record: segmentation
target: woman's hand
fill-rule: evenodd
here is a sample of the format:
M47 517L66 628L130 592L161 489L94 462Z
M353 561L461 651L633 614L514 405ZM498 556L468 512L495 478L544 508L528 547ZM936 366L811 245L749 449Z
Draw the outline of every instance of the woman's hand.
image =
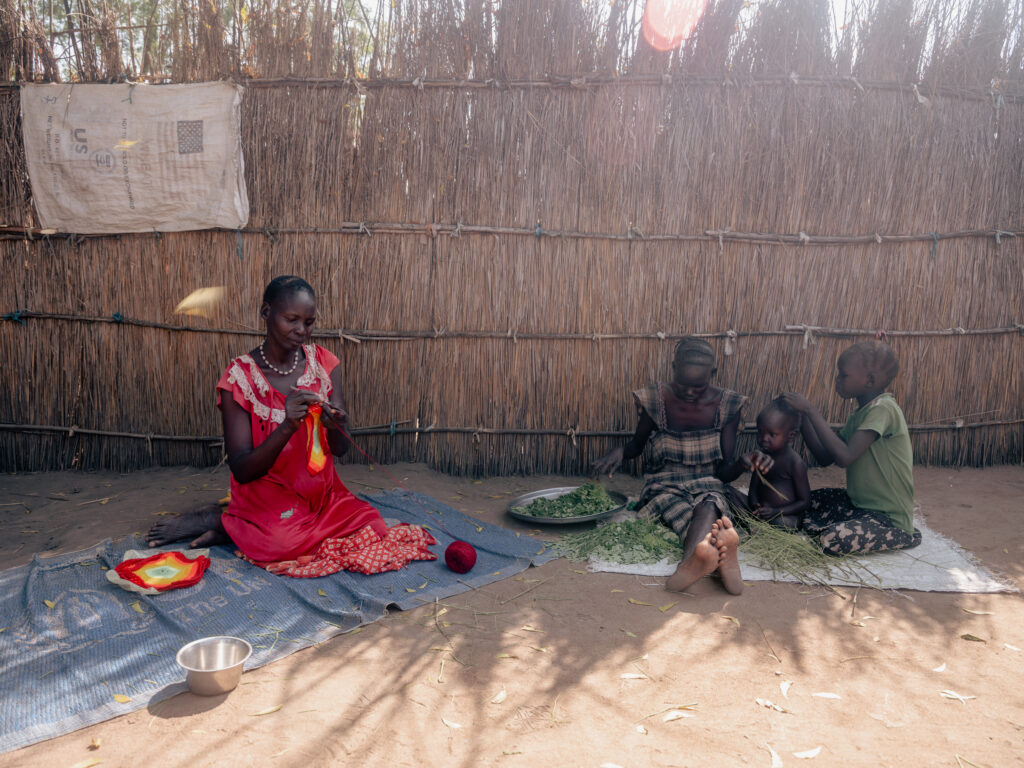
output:
M622 464L624 456L624 448L620 446L611 451L603 457L593 462L590 468L590 476L593 477L606 473L611 478L615 470Z
M285 419L292 427L297 428L299 424L306 416L310 405L317 404L322 404L322 400L319 395L308 390L293 388L287 397L285 403Z
M764 474L768 473L774 465L774 459L760 450L756 450L751 453L742 457L742 461L746 465L748 469L755 469Z
M802 414L808 414L814 407L806 397L796 393L786 392L780 394L779 397L794 410Z
M348 416L347 411L326 400L321 402L322 408L321 420L325 427L343 432L347 431L348 425Z

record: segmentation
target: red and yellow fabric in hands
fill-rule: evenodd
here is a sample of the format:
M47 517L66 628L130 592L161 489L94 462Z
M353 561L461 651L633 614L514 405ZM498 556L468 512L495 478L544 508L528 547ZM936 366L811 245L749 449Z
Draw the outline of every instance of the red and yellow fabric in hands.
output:
M434 537L420 526L400 524L388 529L383 539L368 525L352 536L330 539L322 543L315 555L264 565L268 571L275 574L301 578L314 578L326 576L345 570L368 574L381 573L400 569L413 560L436 560L437 556L429 550L428 546L436 544Z
M355 497L341 482L331 458L322 423L318 423L320 448L324 455L324 465L320 471L312 472L310 448L313 444L313 420L306 420L285 446L268 473L252 482L240 484L231 476L229 504L222 516L222 523L227 533L248 560L260 566L314 555L325 541L349 536L369 526L381 540L387 535L387 528L379 514L370 504ZM285 419L285 396L271 386L252 357L246 354L232 361L217 384L219 407L224 397L230 397L251 415L253 448L259 446ZM296 387L313 391L326 400L333 390L329 373L340 363L334 355L318 345L303 346L306 363Z
M328 455L324 448L327 443L326 431L321 422L322 407L315 404L309 407L305 420L305 428L307 432L307 468L311 475L315 475L324 469L328 460Z
M148 590L166 591L173 589L190 587L199 582L212 561L207 557L202 555L192 560L179 551L158 552L150 557L129 559L116 566L114 570L124 580Z

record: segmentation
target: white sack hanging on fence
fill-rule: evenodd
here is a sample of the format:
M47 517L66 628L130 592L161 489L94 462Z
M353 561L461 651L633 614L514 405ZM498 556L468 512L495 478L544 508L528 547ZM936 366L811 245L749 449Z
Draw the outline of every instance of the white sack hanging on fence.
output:
M217 227L238 228L246 224L249 213L240 138L240 105L243 89L225 82L175 85L26 84L21 86L22 130L33 198L41 227L72 233L98 233L178 231Z

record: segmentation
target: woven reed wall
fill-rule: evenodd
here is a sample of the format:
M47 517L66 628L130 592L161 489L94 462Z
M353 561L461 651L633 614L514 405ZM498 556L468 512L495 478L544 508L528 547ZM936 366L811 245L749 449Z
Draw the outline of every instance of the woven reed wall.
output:
M82 238L37 236L21 147L15 87L0 91L0 316L0 469L117 468L220 461L220 426L213 387L228 360L257 344L259 295L268 279L283 272L304 275L319 292L321 343L342 358L347 398L362 448L381 461L418 460L452 473L579 472L636 425L630 391L667 375L674 340L684 333L710 333L721 358L716 382L752 397L751 417L780 388L803 391L838 423L850 412L831 390L835 358L846 345L885 330L903 365L893 389L908 415L918 462L965 465L1018 462L1024 458L1024 87L1020 3L976 2L951 21L942 3L916 10L907 3L879 2L851 33L831 31L826 3L786 0L745 9L743 2L713 2L692 43L674 54L657 54L635 41L642 1L601 4L562 0L424 1L395 3L361 41L329 33L325 19L346 20L342 5L310 1L286 21L260 5L243 27L204 25L201 12L165 18L173 35L149 67L184 82L228 76L247 82L242 131L252 216L246 230ZM3 0L0 60L12 80L56 71L36 49L27 51L13 0ZM145 74L98 33L82 36L78 62L65 48L66 63L84 79ZM196 287L226 285L229 297L209 319L173 315L174 306Z

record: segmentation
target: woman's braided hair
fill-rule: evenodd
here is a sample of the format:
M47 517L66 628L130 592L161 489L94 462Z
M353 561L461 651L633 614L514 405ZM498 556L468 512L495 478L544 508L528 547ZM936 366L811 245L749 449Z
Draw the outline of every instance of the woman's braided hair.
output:
M300 277L292 275L282 275L273 278L266 287L262 299L263 303L271 305L282 297L302 291L308 292L315 300L315 292L309 283Z
M681 339L676 346L673 359L673 365L678 368L687 365L705 365L713 368L715 364L715 353L710 344L705 340L689 336Z

